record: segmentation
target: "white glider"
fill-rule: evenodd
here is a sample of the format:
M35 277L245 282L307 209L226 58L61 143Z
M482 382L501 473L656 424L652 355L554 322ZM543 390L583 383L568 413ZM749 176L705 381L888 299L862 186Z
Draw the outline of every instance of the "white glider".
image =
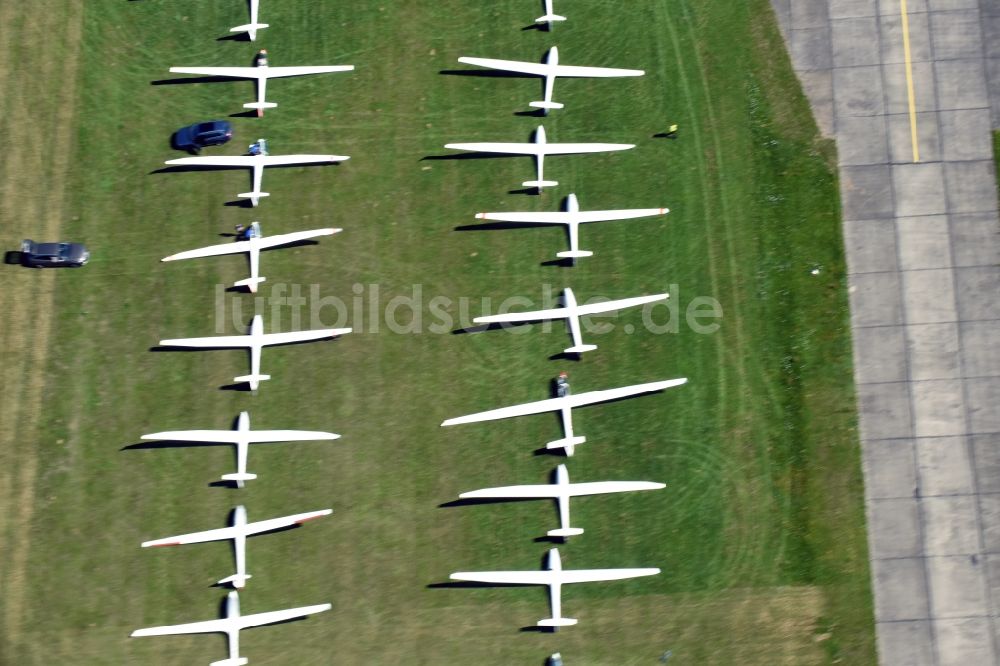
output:
M459 150L490 153L531 155L535 157L536 165L536 180L522 183L523 187L536 187L540 191L543 187L559 185L557 181L547 181L543 179L544 156L549 155L589 153L616 151L634 148L635 144L597 143L548 143L544 127L539 125L535 133L533 143L501 143L491 142L446 144L444 148Z
M596 349L596 345L582 343L580 316L604 313L668 299L670 294L660 294L622 299L579 306L572 291L568 286L563 292L562 298L564 306L560 308L523 312L516 312L478 317L473 319L473 323L489 324L496 323L518 323L554 319L565 319L570 331L573 345L563 350L567 354L579 354Z
M166 165L184 165L227 168L252 168L253 191L238 194L238 198L249 198L253 206L257 206L261 197L269 196L269 193L261 191L261 184L264 167L275 166L342 162L348 160L349 156L314 154L273 155L260 154L258 155L223 156L198 156L181 158L165 161Z
M575 446L586 442L586 437L574 435L572 420L572 408L620 399L647 393L657 392L687 383L687 378L676 379L634 385L612 389L592 391L579 394L568 394L564 396L491 410L446 420L440 426L446 426L502 419L519 416L536 414L554 411L560 412L564 434L563 438L546 444L547 449L565 448L567 456L572 456Z
M234 382L248 382L251 390L257 390L260 382L271 378L260 373L261 354L263 347L309 341L338 336L351 332L352 328L326 329L279 333L264 333L261 315L255 315L251 323L249 334L240 336L221 336L160 340L160 346L204 348L249 348L251 353L251 374L234 378Z
M570 250L556 253L557 257L574 259L592 256L594 252L579 250L579 225L587 223L631 219L660 215L664 215L670 211L666 208L580 211L576 195L571 193L566 200L566 210L558 212L493 212L476 214L476 218L496 221L539 224L559 224L566 225L569 237Z
M306 231L296 232L265 237L252 237L247 240L209 246L179 253L163 258L163 262L193 258L224 255L240 253L249 253L250 269L250 278L235 282L234 286L245 286L253 293L257 292L257 285L267 279L258 275L260 250L285 245L320 236L331 235L341 231L338 227Z
M534 21L537 23L548 23L548 29L551 30L552 26L552 22L561 21L565 21L566 17L555 14L553 8L553 0L544 0L545 15L539 17Z
M577 624L577 619L561 617L561 585L576 583L617 580L660 574L660 568L635 568L562 570L560 555L557 548L551 548L548 554L547 567L541 571L505 571L457 572L450 575L450 579L455 580L514 585L545 585L549 587L552 617L537 621L538 626L555 628Z
M509 486L483 489L463 493L459 497L463 499L498 499L551 498L557 501L560 520L560 528L547 531L547 536L564 538L584 533L583 528L570 527L569 508L570 497L658 489L666 487L663 483L635 481L613 481L578 483L570 483L568 473L564 464L560 464L556 471L556 480L554 484Z
M131 637L213 633L226 633L228 638L229 658L213 662L209 666L243 666L248 663L248 659L239 656L239 633L242 629L286 621L330 610L333 606L329 603L249 615L241 615L238 592L232 590L227 597L225 617L221 619L175 625L146 628L133 631Z
M255 41L257 30L269 27L269 24L260 23L258 20L259 8L259 0L249 0L250 4L250 23L231 28L229 32L244 32L248 33L250 41Z
M236 568L236 573L218 581L219 585L231 584L238 589L244 587L247 579L251 577L246 571L246 559L245 554L246 538L253 535L299 525L309 521L332 513L332 509L327 509L291 515L252 523L248 523L245 508L241 505L234 509L232 523L230 527L174 536L143 542L141 547L162 547L225 540L232 540L234 545Z
M258 65L247 67L172 67L168 70L173 73L252 79L256 80L257 101L243 104L244 108L257 110L258 118L263 115L264 109L276 107L278 104L265 101L266 85L268 78L276 78L335 72L349 71L354 70L354 65L336 66L306 66L272 67L258 61Z
M235 481L238 488L244 487L244 482L255 479L258 475L247 472L247 464L249 445L260 443L273 443L297 441L319 441L340 439L340 434L317 431L293 430L261 430L251 431L249 415L244 411L239 414L236 430L201 430L165 431L142 435L142 440L161 440L234 444L237 448L237 472L222 475L221 479L225 481Z
M593 78L635 77L645 75L643 70L597 67L569 66L559 64L558 48L553 45L540 63L473 57L461 57L457 60L462 63L497 70L507 71L537 76L544 78L544 100L530 102L529 106L542 109L546 113L551 109L561 109L565 105L552 101L554 81L558 77Z

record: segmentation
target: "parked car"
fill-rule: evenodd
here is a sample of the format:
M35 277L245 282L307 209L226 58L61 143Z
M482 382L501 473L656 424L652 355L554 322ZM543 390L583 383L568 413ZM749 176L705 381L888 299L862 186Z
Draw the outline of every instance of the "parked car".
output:
M80 267L87 263L90 257L90 253L83 244L66 242L38 243L28 239L22 241L20 260L24 266L39 268L52 267Z
M232 138L231 124L227 121L217 120L194 124L180 129L174 135L174 147L178 149L196 153L205 147L225 144Z

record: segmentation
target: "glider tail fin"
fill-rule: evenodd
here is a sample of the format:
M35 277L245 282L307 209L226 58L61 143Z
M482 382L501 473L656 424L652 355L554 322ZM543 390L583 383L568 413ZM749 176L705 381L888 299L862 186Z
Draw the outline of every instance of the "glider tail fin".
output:
M566 626L571 626L577 624L577 620L572 618L550 618L539 620L536 626L556 628Z
M252 375L239 376L234 378L234 382L238 383L245 382L249 384L251 390L257 390L260 381L270 380L270 375L262 374L250 374Z
M247 32L251 41L255 40L257 30L263 29L269 27L269 24L261 23L251 23L233 27L230 32Z
M232 584L234 588L240 589L244 587L247 579L248 579L252 576L248 574L234 574L218 581L217 584L220 585Z
M535 23L543 23L557 21L565 21L566 17L559 15L551 14L547 14L536 19Z
M565 538L571 536L581 535L584 531L582 528L560 528L547 531L547 536Z
M258 284L266 280L266 277L258 277L254 278L248 278L234 282L234 286L239 287L247 287L250 292L256 293Z
M238 193L237 198L250 199L253 206L256 207L258 204L260 198L269 196L269 193L260 191L256 191L252 192Z
M529 103L529 107L544 109L544 110L555 109L559 109L564 108L564 104L556 102L546 101L533 101Z
M228 658L223 660L212 662L209 666L243 666L249 663L248 658L240 657L235 658Z
M560 258L578 258L589 257L593 255L593 251L577 250L572 250L566 251L559 252L555 255Z
M222 475L221 479L225 481L235 481L238 487L242 487L245 481L256 479L257 475L250 473L231 473Z
M587 344L581 344L579 345L575 345L568 348L564 349L564 354L581 354L585 352L590 351L597 349L597 345Z
M565 448L567 457L573 455L575 445L583 444L587 439L583 436L573 436L575 437L564 438L546 443L546 449L553 450L551 449Z
M277 105L277 103L269 102L253 102L249 103L244 103L244 108L252 109L256 109L257 113L257 117L263 117L265 109L271 108L275 108Z
M540 180L534 180L532 181L527 181L522 183L522 187L534 187L540 189L550 186L558 186L558 181Z

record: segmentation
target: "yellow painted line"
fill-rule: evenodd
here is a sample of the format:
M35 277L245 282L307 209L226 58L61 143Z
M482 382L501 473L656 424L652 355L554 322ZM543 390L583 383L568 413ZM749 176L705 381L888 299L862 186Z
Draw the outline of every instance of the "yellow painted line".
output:
M913 79L907 4L907 0L900 0L900 7L903 36L903 45L910 125L913 162L920 162L919 154L914 87Z

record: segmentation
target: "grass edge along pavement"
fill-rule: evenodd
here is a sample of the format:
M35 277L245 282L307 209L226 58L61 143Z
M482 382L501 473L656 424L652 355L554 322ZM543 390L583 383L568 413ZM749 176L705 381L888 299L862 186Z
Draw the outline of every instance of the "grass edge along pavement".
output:
M825 174L802 169L801 173L826 186L831 206L823 211L828 233L812 241L828 245L829 265L816 265L812 270L831 271L834 277L819 298L826 303L817 313L795 308L795 300L785 302L782 311L794 316L781 322L800 330L785 354L780 369L785 379L792 413L801 415L803 431L817 435L802 438L802 447L789 452L789 490L797 497L795 510L805 531L801 546L814 563L805 578L824 587L826 602L815 629L816 637L833 663L876 663L874 604L871 589L860 443L858 431L846 270L846 256L843 243L835 141L821 137L808 102L794 72L770 2L757 0L756 9L770 19L753 23L752 34L757 47L753 51L758 78L748 84L751 117L761 110L756 92L765 87L773 87L767 99L774 108L770 119L755 124L759 160L775 165L783 178L796 172L795 161L803 156L823 157ZM788 134L783 142L770 135L780 125ZM774 196L764 188L760 193L768 201ZM807 225L797 230L809 234ZM805 217L791 222L802 225Z
M567 591L567 610L580 618L586 632L558 636L575 663L637 663L662 646L701 663L816 663L815 651L835 646L844 663L872 662L864 538L857 453L840 262L837 214L835 180L817 165L829 163L829 145L818 144L794 77L781 61L769 13L680 4L659 24L662 44L640 44L635 60L671 71L663 100L629 99L633 105L682 122L679 141L639 146L628 159L667 175L669 198L639 190L584 160L553 163L558 180L585 180L578 193L587 208L651 199L674 209L665 225L587 231L599 264L579 274L589 293L626 296L624 286L646 271L679 282L687 293L715 293L690 282L707 273L706 246L723 281L727 318L720 347L728 384L724 404L691 405L679 396L644 398L580 415L593 448L578 453L579 479L634 478L669 481L667 502L614 503L618 523L651 526L646 535L607 524L605 504L573 507L602 554L583 541L571 567L624 566L661 558L669 563L655 594L624 588ZM87 210L67 233L85 238L114 235L75 284L60 285L44 430L35 448L42 459L31 548L28 604L18 664L74 653L87 663L168 662L202 657L222 645L213 638L125 642L133 627L195 619L191 609L212 610L220 595L200 588L232 564L225 548L155 555L138 551L138 541L193 522L213 525L232 499L198 488L232 465L227 450L117 452L144 429L225 426L241 405L213 387L246 369L238 351L171 356L145 351L158 336L211 334L209 282L225 283L245 267L239 262L200 263L177 270L157 266L161 247L147 238L168 223L170 251L194 247L210 234L231 229L220 197L245 188L245 175L149 176L157 149L131 129L94 40L83 100L89 111L85 137ZM517 554L551 514L538 504L457 511L435 506L472 487L541 480L548 464L519 456L526 442L545 441L554 423L544 420L452 435L435 430L441 418L496 405L497 385L507 386L513 402L539 395L537 377L558 368L534 360L552 339L501 334L499 338L350 337L319 354L288 348L265 361L276 382L252 414L255 426L329 429L344 434L343 446L254 451L263 516L334 499L332 524L254 545L255 591L247 612L317 601L280 588L296 551L325 553L297 564L297 574L336 605L331 617L245 637L256 663L290 640L303 663L328 663L333 648L342 664L410 656L430 662L461 655L511 663L548 650L541 636L511 632L514 622L535 620L546 602L543 593L424 590L422 586L460 569L529 568ZM381 45L360 70L377 80L382 60L438 52L403 68L416 82L374 92L352 82L335 84L341 107L370 104L364 113L327 109L300 95L329 87L274 87L282 106L273 113L275 142L371 157L398 196L392 201L356 181L379 173L359 158L342 171L269 173L266 231L286 230L301 217L289 200L345 229L341 243L268 255L268 277L325 280L334 261L339 275L379 274L385 291L416 277L451 294L492 294L509 279L522 294L548 277L531 268L564 241L558 234L443 234L484 202L446 189L452 175L505 185L531 166L502 160L440 164L415 161L450 140L521 136L506 120L468 117L473 106L516 108L514 80L501 86L437 76L461 52L445 37L417 35L429 22L389 25L398 48L377 37L374 9L329 7L352 26L341 48L351 52L367 39ZM612 379L682 366L699 391L712 390L715 368L693 373L706 339L612 335L599 340L605 355L571 372L585 389L614 386ZM163 35L147 35L151 57L118 47L115 57L150 79L167 67L163 54L193 47L186 64L236 64L229 50L209 62L188 26L169 24L194 5L129 3L142 22L164 21ZM246 86L122 87L162 115L208 117L246 101ZM796 548L724 551L745 542L743 530L723 541L698 523L738 525L740 516L775 544L774 534L795 535ZM747 150L746 54L765 59L754 71L764 104L754 118L753 151ZM556 91L570 103L607 109L597 88L578 80ZM136 214L143 196L167 209L174 201L191 201L195 214L149 219ZM767 599L771 592L799 616L824 618L801 646L802 623L788 623ZM577 114L553 119L565 138L596 139L605 129L577 123ZM611 65L601 50L620 41L597 35L592 52L577 40L572 61ZM630 466L625 443L612 438L625 422L632 428L630 448L653 453L647 472ZM745 181L741 160L754 164L756 193L730 191L727 211L718 208L719 190ZM744 293L743 336L769 348L736 344L730 292ZM766 389L774 384L790 406L772 437ZM351 62L350 57L297 52L286 46L282 63ZM90 26L114 35L113 10L92 6ZM493 20L484 16L455 27L466 45ZM628 264L649 243L662 249L661 266ZM754 379L754 356L779 375L740 384L739 365ZM108 145L120 146L127 179L101 159ZM488 55L524 56L498 32ZM322 375L325 394L283 400ZM274 34L304 9L275 7ZM482 368L472 376L447 369L480 354ZM330 192L331 210L315 206L316 182ZM391 622L397 640L387 645L384 632L401 603L410 611ZM364 400L366 392L395 396L391 408ZM603 622L609 603L631 622ZM405 163L406 180L394 179L390 156ZM278 125L311 132L300 145ZM707 501L721 486L730 492L718 509ZM142 132L167 130L154 112ZM807 270L816 253L824 271L814 279ZM792 644L802 649L797 662L780 658ZM338 137L357 132L365 141L349 146ZM742 568L717 574L730 555ZM635 415L658 418L661 428L634 421ZM779 593L783 586L809 593L806 599ZM582 22L605 9L580 7ZM106 200L105 187L122 189L117 201ZM754 590L738 603L728 589ZM147 321L150 301L164 320ZM569 27L558 41L574 44ZM270 488L287 479L280 496Z

